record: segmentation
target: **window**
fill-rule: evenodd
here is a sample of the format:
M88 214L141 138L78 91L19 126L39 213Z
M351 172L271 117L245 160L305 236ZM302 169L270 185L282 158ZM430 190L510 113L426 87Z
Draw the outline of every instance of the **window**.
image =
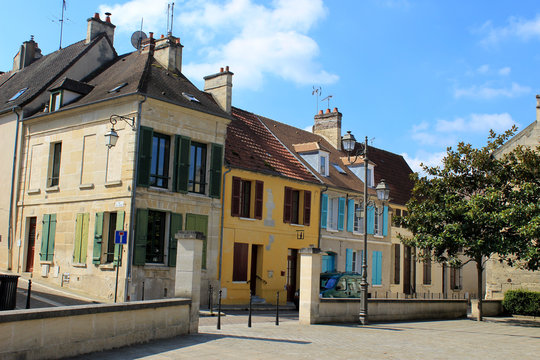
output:
M364 233L364 220L363 211L364 211L363 207L363 203L356 203L354 209L354 232Z
M190 192L205 194L206 178L206 144L191 142L190 161L189 171L188 190Z
M49 112L53 112L59 110L62 105L62 101L63 93L62 91L57 91L59 92L53 92L51 95L50 99Z
M340 173L343 174L347 174L337 163L333 163L332 161L331 165Z
M360 166L349 166L349 168L357 177L363 181L364 181L365 174L365 170L363 165L358 165ZM367 176L367 183L368 187L373 187L374 180L373 171L373 165L368 165Z
M426 285L431 285L431 258L425 258L423 262L423 284Z
M41 244L40 261L53 261L54 252L55 236L55 232L57 220L56 219L56 214L46 214L43 216L42 227Z
M400 244L393 244L394 252L394 279L393 283L395 284L399 284L400 282Z
M150 173L150 186L153 186L163 188L168 188L169 170L169 162L170 140L169 136L157 133L153 133L152 144L152 151Z
M331 230L340 230L340 231L344 230L345 206L345 198L338 197L340 198L332 198L328 200L328 229Z
M232 184L231 209L231 216L237 216L247 218L251 218L262 219L263 203L263 188L264 186L262 181L257 181L245 180L237 177L233 177Z
M28 88L24 88L20 90L8 100L8 102L13 101L20 97Z
M395 217L393 218L394 222L393 220L393 225L398 227L400 226L398 220L397 222L397 217L401 217L401 209L394 209L394 215Z
M58 142L51 145L51 153L49 167L49 176L48 187L58 186L59 184L60 166L62 146L62 142Z
M93 256L92 262L95 264L110 263L117 265L121 265L121 256L120 245L115 243L116 230L123 230L125 213L124 211L119 211L117 212L100 212L95 214L95 222Z
M381 285L382 283L382 252L380 251L373 251L372 258L372 285Z
M148 227L146 249L146 263L164 263L164 258L165 235L166 227L166 213L159 211L150 211L148 213Z
M311 192L306 190L298 190L287 187L284 188L284 203L283 220L285 223L300 224L307 226L310 225L311 203Z
M327 156L321 155L320 158L320 173L323 175L327 176Z
M78 213L76 219L76 224L74 245L73 260L73 264L86 264L87 248L88 241L89 219L89 213Z
M352 249L346 249L346 262L345 271L348 272L354 272L361 273L362 269L361 265L362 263L362 257L363 251L355 251Z
M233 274L232 282L233 281L247 282L248 262L248 255L249 245L246 243L234 243Z
M450 270L450 286L452 290L457 290L461 289L461 268L459 267L451 267Z
M194 95L184 92L181 94L188 100L193 102L200 103L200 102Z
M323 255L322 260L322 272L335 272L335 253L328 253L327 255Z

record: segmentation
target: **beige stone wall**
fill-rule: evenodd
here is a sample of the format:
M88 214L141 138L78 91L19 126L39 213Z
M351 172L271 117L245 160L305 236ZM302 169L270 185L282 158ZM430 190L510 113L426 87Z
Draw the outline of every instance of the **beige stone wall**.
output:
M163 338L167 338L190 333L190 301L186 299L175 299L108 305L92 305L25 310L5 311L0 315L0 359L52 359L80 355Z

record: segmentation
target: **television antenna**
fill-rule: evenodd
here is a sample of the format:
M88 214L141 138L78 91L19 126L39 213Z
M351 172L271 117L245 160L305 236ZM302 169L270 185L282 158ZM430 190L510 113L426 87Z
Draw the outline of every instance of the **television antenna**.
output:
M318 114L318 108L319 96L322 95L322 88L320 86L318 87L313 86L312 96L313 95L317 96L316 97L316 114Z
M330 109L330 104L329 106L330 100L333 96L334 95L328 95L328 96L321 100L321 102L327 100L328 105L327 109Z
M175 6L174 0L173 2L168 4L167 15L167 31L169 37L170 35L171 37L173 28L174 8L174 4Z

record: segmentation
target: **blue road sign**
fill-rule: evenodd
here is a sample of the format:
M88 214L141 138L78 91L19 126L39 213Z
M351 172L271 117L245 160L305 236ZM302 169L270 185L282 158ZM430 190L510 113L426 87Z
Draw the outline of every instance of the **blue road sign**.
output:
M127 244L127 231L123 230L116 230L115 235L115 244Z

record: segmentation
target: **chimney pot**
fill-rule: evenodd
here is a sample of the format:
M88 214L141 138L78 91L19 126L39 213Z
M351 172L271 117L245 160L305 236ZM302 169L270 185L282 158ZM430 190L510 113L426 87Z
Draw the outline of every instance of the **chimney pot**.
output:
M229 66L226 66L226 71L229 72Z
M318 114L321 115L323 114L323 110L319 110Z
M100 16L99 13L96 12L94 15L94 19L96 19L100 20Z
M220 73L224 72L224 68L222 66L220 69Z
M338 108L336 106L333 110L333 112L338 112Z
M165 37L162 33L160 37L162 39Z
M330 109L327 108L326 111L327 114L330 113Z
M153 32L149 32L149 38L152 39L153 39L153 35L154 33Z
M110 12L106 12L105 14L106 16L106 20L104 20L108 23L112 23L111 22L110 16L111 14Z

